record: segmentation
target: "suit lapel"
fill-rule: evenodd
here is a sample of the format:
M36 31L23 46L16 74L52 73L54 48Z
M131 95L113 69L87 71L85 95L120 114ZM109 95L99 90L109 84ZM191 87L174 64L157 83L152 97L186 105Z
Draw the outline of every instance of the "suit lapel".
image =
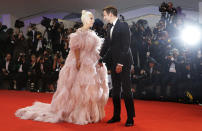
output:
M119 18L114 26L114 28L112 34L112 41L116 36L117 31L118 33L118 28L120 23Z

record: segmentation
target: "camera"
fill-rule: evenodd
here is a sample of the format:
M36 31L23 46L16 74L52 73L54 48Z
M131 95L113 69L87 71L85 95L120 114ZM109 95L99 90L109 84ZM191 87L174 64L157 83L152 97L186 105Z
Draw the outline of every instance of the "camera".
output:
M16 20L15 22L15 26L16 28L20 28L24 27L24 22L19 20Z
M36 24L30 23L30 28L33 30L37 29L36 28Z
M24 59L25 59L25 54L24 53L20 53L19 55L19 59L18 59L20 63L21 64L22 64Z
M24 53L20 53L19 57L20 59L25 58L25 54Z
M162 12L167 12L169 7L169 5L167 3L163 2L159 8L159 11Z
M60 22L59 24L58 19L54 18L53 21L53 23L52 24L54 29L56 29L60 28Z
M177 10L174 8L172 8L168 10L168 13L172 15L176 15L177 14Z
M0 31L7 29L7 26L6 25L2 25L1 27L0 25Z
M43 57L40 57L40 60L43 60Z
M42 19L41 24L42 25L47 28L49 28L50 27L51 19L47 18L48 17L43 17L43 21Z

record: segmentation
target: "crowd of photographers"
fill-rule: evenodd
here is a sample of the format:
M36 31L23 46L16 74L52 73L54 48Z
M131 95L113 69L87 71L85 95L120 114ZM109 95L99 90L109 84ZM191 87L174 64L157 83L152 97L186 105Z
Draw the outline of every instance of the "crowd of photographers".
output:
M134 68L135 68L132 75L132 79L134 87L134 91L135 97L153 99L169 100L173 101L192 102L196 103L201 102L202 94L202 64L201 45L201 41L197 47L187 45L181 40L180 33L184 27L184 15L180 11L180 7L178 7L179 13L175 12L178 11L173 7L172 3L163 3L159 8L159 10L162 14L161 20L157 23L155 28L150 29L146 20L140 20L135 23L131 27L132 37L132 42L131 47L133 55L135 61Z
M162 3L162 5L158 8L162 15L161 19L153 29L149 28L147 20L139 20L131 25L130 29L131 31L131 48L134 60L133 68L131 72L132 86L132 90L134 93L134 97L144 99L155 99L188 102L201 102L202 93L202 63L201 44L196 48L191 48L183 44L179 37L180 33L179 32L183 29L184 17L179 6L176 10L171 3ZM69 51L68 44L68 35L73 32L82 25L76 24L73 28L65 29L63 23L58 22L56 18L52 20L44 17L41 23L46 29L47 37L46 39L42 33L38 31L35 24L31 24L25 37L23 33L20 30L24 23L20 21L16 21L15 26L18 30L14 31L11 27L5 31L6 27L0 23L0 63L0 83L3 84L6 80L9 84L9 89L23 90L27 90L41 92L50 91L54 92L56 89L57 81L59 72L63 65ZM100 37L105 37L108 26L106 26L98 19L96 19L93 29L97 32Z
M35 24L30 24L26 36L20 30L24 25L24 23L20 21L16 21L15 26L15 30L11 28L8 29L0 23L0 67L0 83L2 88L5 82L7 82L9 86L8 89L23 90L37 91L38 92L52 91L52 92L56 90L56 84L58 77L59 72L63 65L67 56L69 51L68 44L68 35L73 32L74 32L76 27L74 28L64 29L63 23L60 23L53 19L53 24L47 23L48 18L45 18L45 25L47 28L48 38L44 38L44 34L38 31ZM49 26L46 25L49 24Z

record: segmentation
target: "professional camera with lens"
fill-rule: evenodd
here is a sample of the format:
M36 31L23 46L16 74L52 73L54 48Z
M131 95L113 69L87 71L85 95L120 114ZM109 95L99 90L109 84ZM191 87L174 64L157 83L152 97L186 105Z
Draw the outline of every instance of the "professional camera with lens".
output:
M30 23L30 26L32 30L35 30L36 28L36 24Z
M159 8L159 11L162 12L167 12L169 7L169 5L167 3L163 2Z
M47 28L49 28L50 27L51 19L47 18L48 17L43 17L43 21L42 19L41 24L42 25Z
M20 63L21 65L25 59L25 54L24 53L20 53L19 55L19 59L18 59Z
M53 28L53 29L57 29L60 28L60 22L59 24L58 19L54 18L53 21L53 26L52 24Z
M25 54L24 53L20 53L19 57L21 58L25 58Z
M176 15L177 13L177 12L176 8L172 8L168 10L168 13L172 15Z
M161 13L161 20L164 20L166 24L167 25L172 24L174 19L177 18L174 16L176 16L178 12L177 13L177 9L173 7L173 3L172 2L168 2L168 3L163 2L159 8L159 10Z
M15 22L15 26L16 28L20 28L24 27L24 22L19 20L16 20Z
M8 28L7 27L6 25L1 25L0 27L0 31L2 31Z

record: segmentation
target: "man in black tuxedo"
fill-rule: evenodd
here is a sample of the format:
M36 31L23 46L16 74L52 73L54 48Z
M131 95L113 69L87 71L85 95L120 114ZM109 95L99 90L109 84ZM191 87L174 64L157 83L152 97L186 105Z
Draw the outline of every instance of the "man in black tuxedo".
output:
M130 31L127 23L123 22L120 21L117 16L117 9L114 7L110 6L105 8L104 7L103 12L104 20L110 23L111 24L113 24L111 28L108 29L106 38L100 53L101 58L99 61L99 65L102 66L102 61L106 62L109 66L111 71L113 89L112 90L112 94L114 109L114 113L112 119L107 122L110 123L120 122L121 102L121 86L122 88L123 97L124 99L127 112L127 120L125 124L125 126L133 126L134 122L133 117L135 117L135 112L132 94L131 89L130 73L131 65L133 64L133 60L131 51L130 46L131 41L130 36Z
M13 89L14 87L13 88L14 84L13 86L14 82L13 84L14 69L14 64L12 60L10 59L12 58L10 53L7 53L5 58L1 64L0 71L0 78L3 80L7 80L9 81L9 85L8 89Z
M25 55L24 53L20 53L20 54L15 64L15 74L14 79L16 83L16 90L21 90L26 89L27 77L28 66L26 60Z

